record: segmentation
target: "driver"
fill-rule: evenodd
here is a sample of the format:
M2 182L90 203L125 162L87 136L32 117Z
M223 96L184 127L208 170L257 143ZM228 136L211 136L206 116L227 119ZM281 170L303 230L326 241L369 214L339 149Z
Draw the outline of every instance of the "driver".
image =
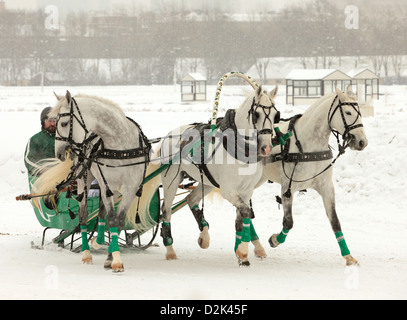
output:
M37 168L39 168L38 162L43 159L48 158L55 158L55 152L54 150L55 146L56 118L49 118L48 115L52 109L51 107L47 107L42 110L40 118L41 124L41 131L36 134L30 138L25 149L24 162L29 174L30 175L34 175Z

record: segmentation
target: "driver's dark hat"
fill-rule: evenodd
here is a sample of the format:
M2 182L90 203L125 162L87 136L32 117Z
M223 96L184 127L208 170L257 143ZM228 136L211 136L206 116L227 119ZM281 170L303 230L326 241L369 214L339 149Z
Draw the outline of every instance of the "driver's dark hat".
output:
M52 108L53 107L47 107L43 109L41 113L40 119L41 121L41 125L44 126L46 118L47 119L48 119L48 115L50 112Z

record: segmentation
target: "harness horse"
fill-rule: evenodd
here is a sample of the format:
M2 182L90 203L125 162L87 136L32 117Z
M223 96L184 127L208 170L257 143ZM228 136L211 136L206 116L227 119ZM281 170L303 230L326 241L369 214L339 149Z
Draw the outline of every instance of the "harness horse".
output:
M346 93L336 89L336 94L329 95L321 98L308 108L304 114L295 116L291 119L280 123L281 130L294 132L292 138L283 146L274 148L271 156L266 159L264 166L263 176L257 186L261 185L268 180L281 184L281 197L284 214L282 231L278 234L273 234L269 240L269 244L274 248L285 242L286 236L293 226L292 208L293 202L292 194L298 191L310 188L314 189L321 195L328 219L339 245L342 255L345 259L347 265L358 263L351 255L343 235L340 222L336 211L334 187L332 177L333 165L340 155L344 153L347 146L353 150L362 151L368 143L363 126L361 114L356 97L349 86ZM338 154L333 160L333 154L329 146L329 139L332 132L338 143ZM339 138L340 134L343 140L341 145Z
M248 244L250 240L250 230L252 211L250 205L250 199L256 184L262 176L263 167L260 160L268 156L271 152L273 131L274 124L279 117L279 113L275 107L273 100L277 92L277 88L268 93L251 81L249 82L256 91L252 92L237 110L229 110L224 120L215 124L194 124L175 129L163 140L158 152L160 157L171 164L162 174L162 183L165 197L162 207L163 218L161 235L166 249L166 259L176 259L171 232L171 206L179 184L186 176L198 182L198 186L186 197L187 203L195 218L201 231L198 241L202 248L208 247L209 243L208 225L203 213L203 202L200 209L199 204L209 192L216 187L220 189L222 196L235 206L237 213L235 225L237 235L241 237L241 241L235 250L240 264L248 265ZM248 80L244 75L238 73L232 75L241 77Z
M108 249L108 262L114 272L124 271L118 243L118 237L120 232L124 227L126 215L136 196L140 196L147 167L149 161L151 146L138 124L125 116L124 112L115 104L107 100L95 97L80 95L73 99L68 91L65 97L57 97L59 101L49 115L57 118L57 124L55 148L55 156L63 162L67 155L73 158L74 164L67 178L56 187L61 189L74 180L78 181L79 221L82 238L82 261L89 264L92 260L87 239L87 223L88 219L87 202L88 188L95 177L100 185L101 198L103 203L99 214L98 237L93 243L96 248L104 244L104 230L107 218L111 239ZM116 214L114 205L121 197Z

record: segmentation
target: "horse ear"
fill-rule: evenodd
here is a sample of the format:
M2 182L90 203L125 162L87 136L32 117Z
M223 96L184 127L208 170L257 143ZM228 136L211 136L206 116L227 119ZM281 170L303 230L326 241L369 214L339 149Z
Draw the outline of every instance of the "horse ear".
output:
M256 88L255 92L256 100L258 101L260 99L262 92L262 85L260 85Z
M340 101L342 102L346 101L346 97L344 93L339 89L336 86L335 89Z
M278 90L278 86L277 85L274 89L269 92L269 95L271 99L274 99L277 95Z
M58 95L54 92L53 92L57 100L60 101L63 97Z
M67 89L65 97L69 105L69 103L70 103L72 98L70 93Z

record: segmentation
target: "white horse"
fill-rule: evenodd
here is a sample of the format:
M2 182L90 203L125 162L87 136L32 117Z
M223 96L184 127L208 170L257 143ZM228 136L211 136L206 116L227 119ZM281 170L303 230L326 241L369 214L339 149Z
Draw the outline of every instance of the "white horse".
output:
M99 181L102 201L106 211L111 239L108 251L111 257L109 263L114 272L124 271L119 249L118 240L119 233L124 227L126 215L137 194L140 195L143 180L149 160L150 146L140 127L133 121L127 118L121 108L112 102L98 97L79 95L73 99L68 91L65 97L57 97L59 101L51 111L50 116L58 119L56 132L55 155L62 163L66 161L67 153L73 158L73 165L67 179L66 183L76 180L78 182L79 220L82 238L82 262L87 263L92 263L87 236L87 224L88 220L87 203L87 191L94 177ZM93 241L94 247L99 248L104 242L105 212L103 206L100 211L97 241ZM114 206L120 195L121 199L116 215ZM66 178L66 170L61 176ZM46 175L39 179L46 180ZM54 187L57 180L53 178Z
M290 121L280 122L279 127L282 132L292 131L293 135L288 143L284 147L280 146L273 148L272 155L267 159L264 169L262 178L256 187L261 185L268 180L281 184L281 196L284 213L283 228L280 234L273 234L268 241L273 248L284 242L289 231L293 226L292 208L294 192L310 188L314 189L321 195L328 218L341 250L341 254L346 260L347 265L357 264L357 260L352 257L345 241L336 211L334 186L332 178L333 164L337 158L332 160L333 156L329 146L329 139L332 132L336 136L340 154L349 146L353 150L362 151L368 143L363 126L361 114L356 97L349 85L346 94L336 88L336 94L328 95L320 98L307 109L302 116L293 117ZM339 134L343 140L343 146L339 142Z
M199 210L199 202L215 187L219 187L223 197L235 206L237 210L236 227L237 236L241 236L242 241L235 249L239 262L244 265L248 265L248 243L250 239L250 220L252 212L249 203L254 187L261 177L263 167L260 160L270 154L272 147L273 124L278 113L274 105L274 98L277 93L277 87L269 93L263 91L261 86L251 93L236 111L230 110L226 115L227 120L218 125L218 129L214 135L208 125L200 124L188 125L175 130L163 141L158 152L162 159L169 160L171 164L167 170L162 173L162 181L164 193L164 202L162 206L163 218L161 234L166 250L166 259L176 259L177 257L172 245L173 241L171 234L171 208L179 183L187 176L200 183L197 188L188 195L187 202L197 221L201 231L198 243L204 248L209 245L208 230L208 225L203 215L203 208Z

